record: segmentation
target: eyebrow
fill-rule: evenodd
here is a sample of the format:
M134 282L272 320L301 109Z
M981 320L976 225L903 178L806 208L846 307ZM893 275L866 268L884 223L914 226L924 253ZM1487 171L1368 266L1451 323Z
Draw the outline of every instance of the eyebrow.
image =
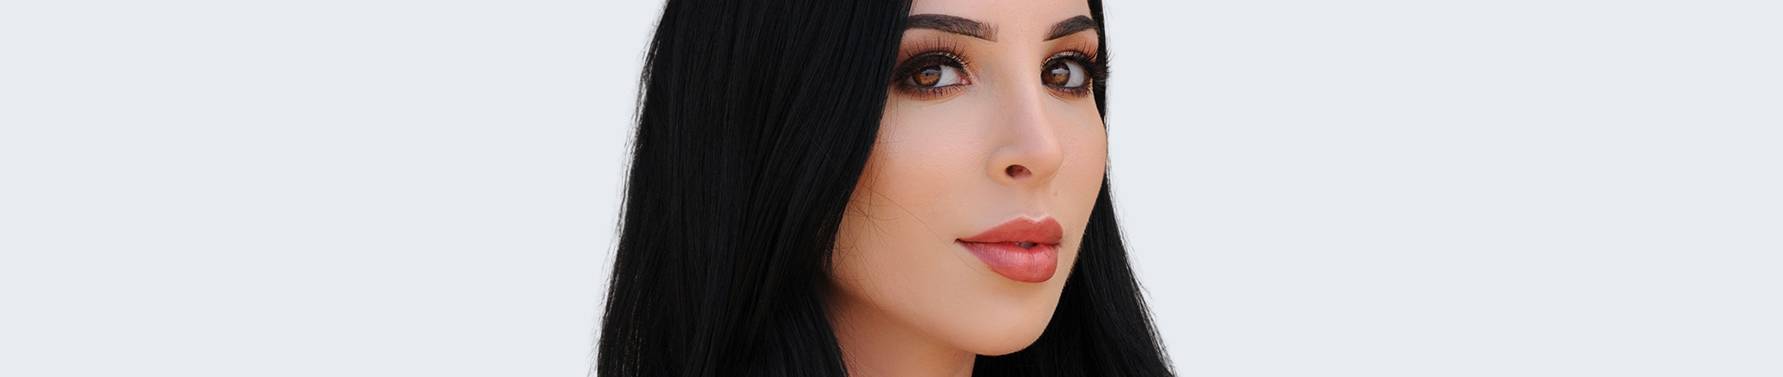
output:
M1098 29L1096 24L1093 19L1083 15L1079 15L1056 23L1052 28L1045 40L1049 41L1086 30Z
M907 16L908 29L931 29L951 33L965 35L988 41L995 41L995 29L981 22L956 16L937 14L919 14Z
M940 14L917 14L908 16L907 21L907 28L914 29L929 29L969 36L988 41L996 41L996 28L985 23L970 19L955 16ZM1049 41L1067 36L1081 31L1098 29L1094 20L1087 16L1078 15L1059 22L1053 25L1045 40Z

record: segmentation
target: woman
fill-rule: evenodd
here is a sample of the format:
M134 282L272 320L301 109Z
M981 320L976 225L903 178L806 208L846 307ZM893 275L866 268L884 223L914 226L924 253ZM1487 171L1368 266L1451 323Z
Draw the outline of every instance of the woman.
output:
M601 376L1004 376L1157 376L1170 374L1121 244L1106 177L1104 31L1100 1L1007 1L669 0L649 49L619 244L600 341L597 371Z

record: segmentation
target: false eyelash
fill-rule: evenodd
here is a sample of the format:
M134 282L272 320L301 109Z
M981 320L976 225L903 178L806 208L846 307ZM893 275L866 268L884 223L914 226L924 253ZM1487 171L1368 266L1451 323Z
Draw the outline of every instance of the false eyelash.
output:
M970 63L965 59L964 48L961 42L955 39L942 36L931 36L917 39L900 49L898 60L900 66L907 64L913 58L934 53L941 53L950 57L959 62L962 67L966 66Z
M1100 50L1096 43L1087 41L1069 44L1063 47L1060 52L1047 59L1047 62L1062 55L1071 54L1075 54L1081 57L1080 63L1085 64L1085 68L1089 70L1090 78L1098 82L1107 79L1108 67L1105 60L1100 55Z
M1102 61L1091 54L1076 50L1068 50L1054 54L1042 63L1042 67L1046 67L1057 61L1064 59L1073 61L1082 66L1086 71L1085 73L1088 77L1088 82L1081 86L1073 88L1059 87L1047 87L1057 92L1074 97L1082 97L1088 95L1101 86L1106 77L1106 66Z
M1085 68L1090 79L1097 81L1105 80L1107 76L1107 64L1093 54L1078 51L1066 51L1053 55L1044 62L1049 63L1058 59L1070 59L1075 60Z
M963 47L953 39L931 36L931 38L917 39L899 51L898 63L892 71L892 80L893 84L909 78L910 74L923 67L921 63L929 63L929 56L936 55L958 64L960 69L972 68L972 61L966 61L966 54L962 53Z
M892 76L894 83L900 83L907 79L918 70L927 66L931 63L938 61L956 64L963 70L968 66L964 57L956 53L943 50L937 50L918 53L914 56L904 60L893 72Z
M935 98L963 88L959 86L953 86L934 88L913 87L904 83L918 70L938 62L958 67L963 80L970 82L972 76L969 71L970 63L962 52L962 47L958 41L937 36L915 40L900 51L899 63L894 69L891 76L891 86L895 89L920 98Z

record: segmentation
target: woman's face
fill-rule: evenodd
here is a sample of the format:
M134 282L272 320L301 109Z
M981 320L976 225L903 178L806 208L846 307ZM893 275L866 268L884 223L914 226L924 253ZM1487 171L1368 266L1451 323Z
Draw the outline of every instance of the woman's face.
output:
M834 259L831 311L840 335L869 332L879 339L909 339L979 354L998 355L1021 350L1038 338L1051 317L1078 252L1081 239L1104 174L1107 137L1089 85L1099 76L1097 31L1084 1L916 1L912 6L910 28L904 33L877 141L839 231Z

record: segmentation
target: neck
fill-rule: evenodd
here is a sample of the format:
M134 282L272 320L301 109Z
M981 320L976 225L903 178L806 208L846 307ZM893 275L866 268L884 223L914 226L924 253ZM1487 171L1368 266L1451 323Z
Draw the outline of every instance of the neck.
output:
M886 316L880 311L837 294L830 299L829 316L850 376L859 377L904 376L951 377L970 377L976 355L938 342L908 326Z

